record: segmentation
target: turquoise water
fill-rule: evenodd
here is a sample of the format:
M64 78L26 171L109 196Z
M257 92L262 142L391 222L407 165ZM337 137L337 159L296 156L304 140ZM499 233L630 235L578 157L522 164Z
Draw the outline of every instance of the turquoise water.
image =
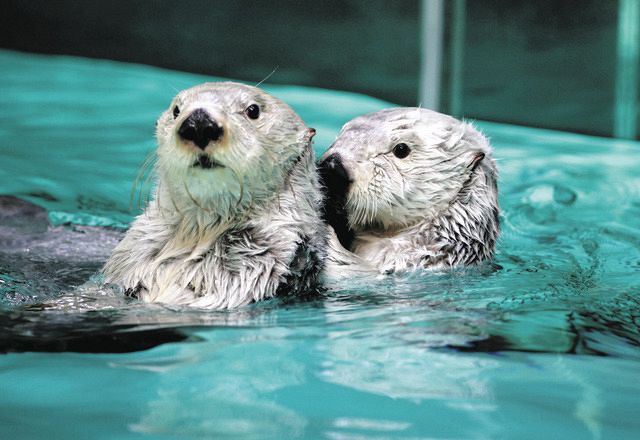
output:
M640 433L640 220L640 144L486 123L477 124L492 140L501 173L502 233L494 268L389 278L357 289L346 285L311 301L269 301L231 312L205 312L136 304L105 292L97 298L76 289L96 271L121 233L103 226L123 227L137 211L138 196L130 209L131 186L146 155L154 149L152 126L175 92L209 78L105 61L44 57L0 51L0 193L16 196L47 209L43 211L6 197L0 217L0 352L0 409L0 439L134 438L377 438L550 438L633 439ZM316 151L323 152L348 118L390 105L364 96L296 87L264 87L288 102L317 130ZM35 305L70 292L66 310L51 310Z

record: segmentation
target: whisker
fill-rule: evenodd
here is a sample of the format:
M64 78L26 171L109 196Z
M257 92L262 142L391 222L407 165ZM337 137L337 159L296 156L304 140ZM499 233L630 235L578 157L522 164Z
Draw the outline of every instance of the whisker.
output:
M383 157L388 164L395 169L399 176L403 176L403 174L398 167L396 163L387 156L383 156ZM401 180L401 187L402 195L404 198L405 192L405 181L403 177Z
M195 199L190 192L186 183L184 179L182 180L183 186L188 196L193 203L199 208L203 210L208 213L211 211L201 206Z
M139 203L138 209L142 209L141 208L140 204L142 200L142 195L144 191L145 193L146 191L144 199L145 206L148 206L150 200L151 194L151 186L150 182L152 178L153 174L154 173L150 171L147 175L140 188ZM148 189L145 191L145 185Z
M161 196L160 198L161 190L161 182L158 182L158 184L156 188L157 193L156 194L156 203L157 209L160 214L160 216L164 218L164 213L160 202Z
M172 89L173 89L176 94L180 92L180 89L177 88L173 85L167 82L165 84Z
M234 177L237 181L240 187L240 194L237 202L236 203L235 209L239 208L242 202L244 195L244 188L243 179L241 179L239 174L233 167L229 166L227 166L232 173Z
M276 65L276 66L271 73L270 73L263 79L254 86L257 87L258 87L266 81L278 70L279 66L280 65Z
M184 216L184 214L179 208L175 202L171 193L172 192L168 192L170 200L173 206L176 211L177 212L183 216Z
M147 173L149 171L149 167L154 165L157 158L155 150L153 150L146 155L144 160L139 169L131 189L131 191L129 208L130 212L133 208L134 201L136 197L136 190L141 180ZM138 201L140 201L141 192L144 181L138 194ZM138 209L140 209L140 205L138 205Z

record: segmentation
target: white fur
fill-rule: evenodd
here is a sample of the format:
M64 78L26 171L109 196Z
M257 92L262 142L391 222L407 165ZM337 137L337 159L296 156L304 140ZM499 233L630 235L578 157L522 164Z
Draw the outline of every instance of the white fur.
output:
M334 154L338 156L352 180L346 199L345 209L349 226L355 234L355 240L347 252L333 236L326 272L332 277L370 270L386 273L424 268L436 268L476 264L492 257L499 230L497 191L497 172L488 140L470 124L436 112L415 108L389 109L355 118L344 126L335 142L325 153L322 159ZM401 143L407 144L412 150L406 158L394 157L393 147Z
M143 214L137 218L106 264L104 270L106 282L117 284L148 302L160 302L218 309L235 307L274 296L280 287L293 294L313 287L325 246L326 231L319 217L320 196L311 141L314 132L287 105L257 88L234 83L206 83L179 93L157 122L158 158L156 169L158 179L153 198ZM221 142L209 144L203 153L225 167L209 169L194 167L194 162L203 152L194 145L181 139L177 133L181 123L196 109L203 109L225 129ZM260 105L260 118L251 121L243 111L253 103ZM179 106L180 115L174 119L173 106Z

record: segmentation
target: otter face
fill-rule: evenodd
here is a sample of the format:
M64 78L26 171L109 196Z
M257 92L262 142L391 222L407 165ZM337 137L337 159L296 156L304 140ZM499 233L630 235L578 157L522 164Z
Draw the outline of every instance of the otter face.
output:
M313 133L289 106L258 88L236 83L224 82L202 84L178 93L157 123L159 186L158 190L168 192L175 206L185 209L183 202L222 214L228 214L233 208L243 204L248 205L271 195L282 185L288 171L295 159L300 156L309 143Z
M369 230L387 233L414 225L419 222L435 218L458 198L469 181L475 168L491 152L487 139L469 125L453 118L430 110L415 108L398 108L384 110L356 118L345 125L334 143L321 158L320 173L328 193L328 202L325 216L345 245L341 231L348 229L356 233ZM488 159L486 166L493 167L493 162ZM341 225L340 216L346 220Z

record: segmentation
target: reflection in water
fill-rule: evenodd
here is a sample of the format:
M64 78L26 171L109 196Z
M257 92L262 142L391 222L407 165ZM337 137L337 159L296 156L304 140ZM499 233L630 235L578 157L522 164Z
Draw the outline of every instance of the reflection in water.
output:
M544 220L552 226L565 228L564 234L548 236L536 232L529 217L519 217L523 210L515 208L504 230L505 240L533 241L537 244L522 248L518 254L501 247L497 266L455 270L445 273L419 273L382 280L366 280L349 288L334 289L318 300L325 312L323 319L346 326L341 317L349 316L354 328L345 330L347 336L329 335L332 339L352 338L359 341L360 333L369 331L368 322L374 325L383 340L396 340L411 347L448 348L464 352L490 352L511 351L630 355L640 343L638 327L639 299L631 293L639 286L630 286L626 271L637 266L640 246L635 230L621 231L615 222L603 230L589 223L580 228L575 219L568 228L557 220ZM125 299L117 290L103 287L93 277L121 235L121 231L92 227L49 227L43 210L16 198L3 197L0 221L0 259L2 263L2 305L7 311L0 319L4 331L0 348L4 351L75 351L116 352L150 348L160 343L189 340L188 336L175 327L210 325L264 325L265 311L285 303L278 300L233 312L213 312L138 304ZM527 210L538 206L564 209L568 190L564 188L561 203L557 202L553 187L546 184L538 189L522 188L515 192L538 195L525 197ZM441 351L431 356L447 356ZM607 240L594 239L603 234Z
M189 336L182 333L178 329L161 327L157 325L153 328L145 328L132 325L118 324L118 312L108 310L102 312L98 311L79 313L32 312L28 311L0 314L0 353L31 352L67 352L90 353L124 353L150 349L160 344L192 340Z
M284 388L303 384L306 379L305 363L295 360L295 344L289 341L292 331L281 328L266 328L248 336L246 331L229 328L219 330L211 340L198 348L196 357L189 358L188 365L176 365L169 374L162 375L156 389L156 396L152 398L138 421L130 425L132 431L147 434L173 436L177 438L196 437L286 438L298 437L304 433L306 419L294 410L274 402L272 396ZM132 365L118 363L117 367L155 370L155 362L152 358ZM193 349L178 349L176 358L193 356Z

